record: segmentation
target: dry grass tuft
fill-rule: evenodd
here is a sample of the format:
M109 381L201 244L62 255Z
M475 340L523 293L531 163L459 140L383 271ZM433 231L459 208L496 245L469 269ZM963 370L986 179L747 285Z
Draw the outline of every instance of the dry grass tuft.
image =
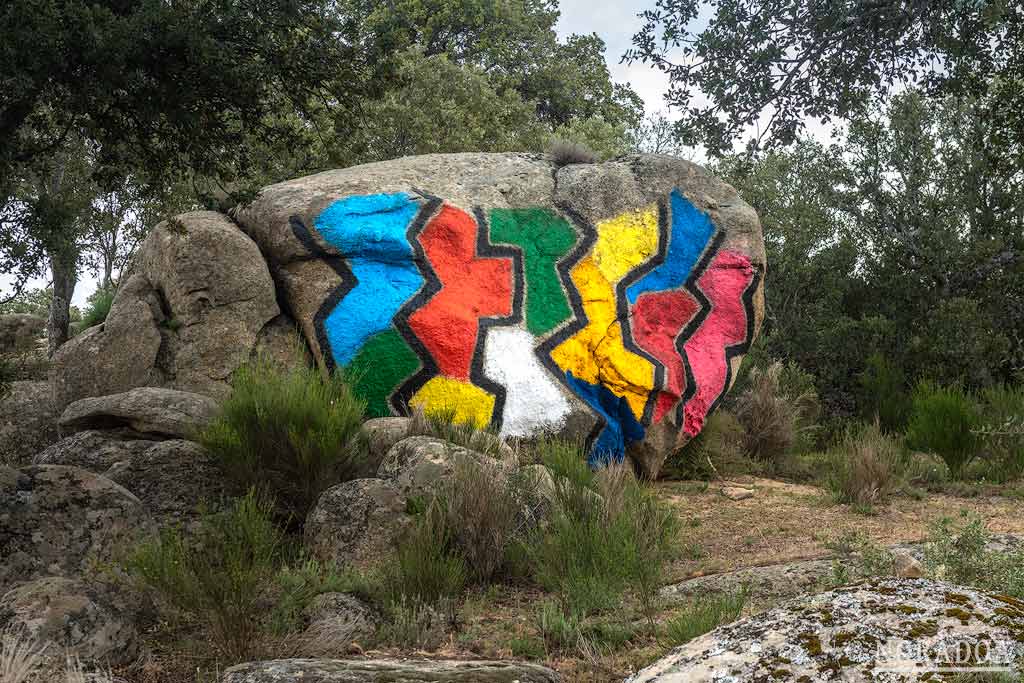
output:
M862 506L870 506L885 502L898 485L898 467L902 454L898 441L882 431L877 420L872 424L865 425L859 429L849 431L832 454L832 469L827 484L838 502Z
M585 145L579 143L563 140L555 140L549 147L547 152L553 159L554 164L558 167L575 164L592 164L597 163L598 159L596 154Z
M780 379L785 369L781 363L776 362L765 368L755 368L751 369L748 389L736 400L735 415L745 429L743 444L748 456L765 463L773 472L782 469L788 456L800 437L812 428L813 417L817 404L817 397L812 390L805 390L796 396L789 396L780 389Z
M0 633L0 683L25 683L42 664L43 656L46 646L29 640L22 634L12 629Z

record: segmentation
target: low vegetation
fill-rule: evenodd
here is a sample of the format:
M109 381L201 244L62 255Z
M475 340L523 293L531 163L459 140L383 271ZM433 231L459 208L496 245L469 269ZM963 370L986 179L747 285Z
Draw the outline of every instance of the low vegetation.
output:
M367 456L366 438L360 427L364 416L365 403L354 396L349 384L341 374L327 375L312 367L281 368L266 358L238 369L233 380L233 393L223 404L220 417L198 437L216 459L240 493L255 488L276 502L279 514L300 525L323 491L338 483L371 474L372 467Z
M827 476L828 487L837 501L865 508L885 502L898 486L900 462L903 457L903 451L898 441L882 431L878 422L850 428L842 440L829 454L829 472Z
M681 645L722 625L734 621L739 618L747 601L747 594L743 590L733 593L719 594L698 598L676 613L663 624L662 631L662 639L667 647L675 647Z

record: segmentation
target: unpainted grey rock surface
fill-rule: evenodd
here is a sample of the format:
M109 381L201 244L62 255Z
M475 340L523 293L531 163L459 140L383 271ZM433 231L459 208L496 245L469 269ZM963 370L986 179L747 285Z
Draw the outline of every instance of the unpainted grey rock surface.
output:
M161 386L223 398L229 393L228 376L262 346L280 344L266 340L282 338L266 326L281 327L274 283L257 246L226 216L212 212L191 212L158 225L138 250L135 272L118 291L105 323L90 329L65 344L55 356L52 372L56 401L61 408L83 398L124 392L140 386Z
M78 467L92 472L103 473L116 463L128 460L144 452L157 443L156 440L131 438L115 430L84 430L67 436L36 454L31 461L34 465L64 465Z
M134 545L153 530L153 525L142 503L124 488L104 477L75 467L57 466L32 466L17 470L0 466L0 559L0 590L5 591L15 584L45 576L79 577L99 563L111 560Z
M243 664L227 670L220 683L293 683L297 681L312 683L556 683L561 680L556 672L541 666L527 663L494 661L405 660L326 660L296 659Z
M182 440L170 440L156 443L141 453L115 463L104 475L133 493L161 526L185 525L190 526L197 522L200 506L214 511L228 494L225 476L210 456L198 443Z
M322 562L367 567L384 556L392 549L396 537L408 527L410 518L406 511L406 499L392 482L373 478L355 480L337 485L324 492L307 518L305 526L305 544L312 554Z
M97 666L106 668L130 664L138 658L141 650L141 641L131 616L114 606L105 596L82 581L58 577L44 577L19 585L0 597L0 632L10 629L47 648L46 653L57 665L63 665L65 656L77 658L85 667Z
M12 383L12 392L5 397L0 398L0 465L19 466L30 463L34 455L54 443L60 438L57 424L58 412L54 403L50 383L45 381L18 381Z
M503 465L494 459L438 438L425 436L413 436L399 441L388 452L377 471L377 477L391 481L406 497L428 495L435 492L440 485L454 474L457 467L464 463L472 464L477 463L494 469L496 474L511 469L512 463Z
M59 421L62 430L69 432L91 429L111 429L126 428L138 434L166 438L190 438L209 424L218 413L218 403L206 395L163 388L147 387L134 389L121 393L87 398L74 402L65 409Z
M684 645L628 680L632 683L691 683L737 681L798 681L816 683L833 680L894 682L919 680L928 670L929 658L938 666L955 664L957 648L988 648L994 661L1022 664L1019 659L1024 653L1024 602L1005 596L929 580L892 578L875 580L795 600L768 611L718 628ZM925 668L905 673L885 673L883 669L906 664L906 659L926 662Z
M28 314L7 314L0 316L0 354L10 353L18 350L34 348L45 332L46 320L40 317Z
M389 451L395 444L408 436L412 421L409 417L381 417L368 419L363 423L362 428L368 439L368 447L371 460L378 467Z

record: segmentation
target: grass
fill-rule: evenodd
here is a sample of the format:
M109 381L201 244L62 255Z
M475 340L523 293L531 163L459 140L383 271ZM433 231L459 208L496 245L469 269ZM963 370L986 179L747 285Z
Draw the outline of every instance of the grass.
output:
M25 683L41 664L45 646L33 642L14 630L8 629L0 633L0 683Z
M164 529L158 539L141 544L128 560L129 570L142 584L179 611L195 615L203 620L217 649L231 662L241 662L252 656L262 628L267 587L272 584L282 556L283 536L272 520L270 506L252 492L222 512L203 515L196 535L189 539L178 529Z
M897 440L882 431L878 421L849 429L841 442L831 453L827 478L827 486L837 502L853 505L863 509L885 502L898 487L898 464L902 457L902 450Z
M718 410L709 416L702 430L681 449L671 455L664 466L663 478L709 480L722 476L731 476L755 473L764 468L745 456L743 448L744 428L733 414L725 410Z
M346 379L339 374L326 376L313 367L283 369L264 358L239 368L232 380L232 395L223 403L219 418L198 437L240 492L255 488L276 501L279 516L301 525L321 494L333 485L363 476L371 476L366 437L361 428L366 403L355 397Z
M666 647L676 647L713 630L719 626L734 621L739 618L747 601L746 591L709 596L695 600L664 623L661 638Z
M408 433L409 436L432 436L500 460L504 445L496 430L489 426L481 428L470 422L458 420L457 410L450 408L436 408L428 411L418 407L412 412Z
M958 520L945 517L932 524L925 547L924 563L930 575L938 579L994 591L1020 599L1024 599L1024 551L1019 550L1009 553L990 551L986 547L991 537L980 517L966 513Z
M765 464L772 473L785 470L795 447L807 444L816 430L815 421L818 411L817 396L799 369L776 362L764 368L752 368L749 373L747 389L736 399L734 409L737 418L744 429L743 446L748 456ZM784 390L784 382L792 388Z
M559 167L576 164L592 164L598 161L597 155L584 144L563 140L555 140L548 146L547 153L552 157L554 164Z

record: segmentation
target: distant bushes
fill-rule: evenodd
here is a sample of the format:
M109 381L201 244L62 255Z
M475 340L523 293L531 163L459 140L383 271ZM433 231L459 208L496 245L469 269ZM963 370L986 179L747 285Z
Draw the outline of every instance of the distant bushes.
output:
M983 424L978 405L959 386L941 387L929 382L921 382L913 394L911 414L906 433L907 443L910 448L934 453L942 458L953 478L961 478L967 465L978 455L980 442L977 431Z
M217 460L227 475L241 491L255 488L275 499L280 515L290 516L300 525L323 491L339 482L370 475L365 436L361 429L365 404L354 395L341 373L326 376L313 367L283 369L265 358L239 368L234 377L232 395L223 403L220 417L200 434L200 440Z

